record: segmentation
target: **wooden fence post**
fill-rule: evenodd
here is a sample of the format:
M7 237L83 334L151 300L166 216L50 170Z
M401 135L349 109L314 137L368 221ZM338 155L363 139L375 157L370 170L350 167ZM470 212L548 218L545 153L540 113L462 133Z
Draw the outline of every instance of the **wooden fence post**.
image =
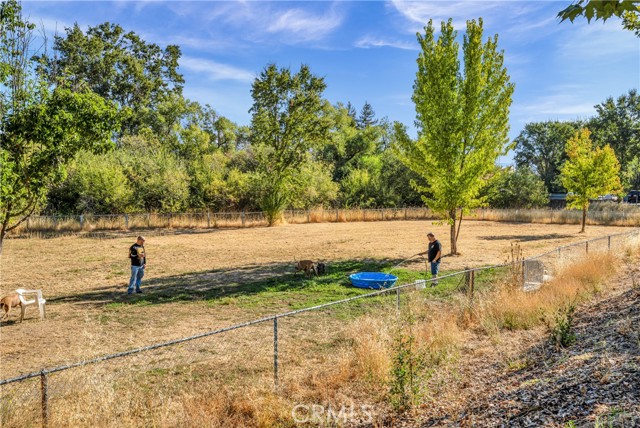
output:
M41 400L42 428L48 428L49 422L48 393L48 376L47 372L43 369L40 376L41 382Z
M274 386L276 393L278 390L279 383L278 362L278 318L274 316L273 323L273 337L274 351L273 355L274 359Z
M464 269L468 271L465 274L465 279L466 293L469 300L470 301L472 301L474 296L475 276L475 271L473 270L468 270L469 269L470 268L466 268Z

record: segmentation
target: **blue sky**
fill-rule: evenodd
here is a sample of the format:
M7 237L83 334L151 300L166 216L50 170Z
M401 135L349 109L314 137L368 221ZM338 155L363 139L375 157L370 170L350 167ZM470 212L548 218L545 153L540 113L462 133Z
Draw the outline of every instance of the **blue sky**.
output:
M527 122L544 120L585 118L596 114L593 106L611 96L618 96L640 85L640 39L622 29L619 21L559 23L555 15L571 1L433 1L413 2L395 1L260 2L256 1L147 1L139 2L23 1L24 14L50 32L78 23L84 28L108 21L119 24L160 45L177 44L182 48L181 70L186 80L184 92L188 98L210 104L220 113L241 124L249 124L250 90L252 79L270 62L297 69L301 63L309 64L314 73L325 77L327 88L325 95L332 103L350 101L359 109L366 100L372 105L378 116L400 121L412 127L415 115L411 97L418 52L417 34L430 18L438 23L451 17L462 35L466 19L484 18L486 37L497 33L510 75L516 86L511 112L511 138L515 137Z

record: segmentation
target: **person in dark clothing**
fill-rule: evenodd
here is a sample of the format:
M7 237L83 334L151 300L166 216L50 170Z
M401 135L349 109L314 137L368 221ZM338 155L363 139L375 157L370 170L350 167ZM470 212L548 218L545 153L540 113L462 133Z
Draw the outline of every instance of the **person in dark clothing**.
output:
M143 293L140 288L146 265L147 260L144 246L145 238L142 236L138 236L135 244L132 245L129 250L129 257L131 261L131 275L127 293L132 294L135 286L136 293Z
M437 279L441 260L442 256L442 246L440 242L436 239L433 233L429 232L427 235L429 241L427 251L418 254L422 256L427 255L428 262L430 263L431 273L433 279L432 283L433 287L438 285Z

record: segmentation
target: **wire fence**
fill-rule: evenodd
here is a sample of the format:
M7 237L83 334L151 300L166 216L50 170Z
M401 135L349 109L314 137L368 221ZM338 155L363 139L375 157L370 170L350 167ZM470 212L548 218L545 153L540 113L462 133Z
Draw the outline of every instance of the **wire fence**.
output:
M152 213L97 215L74 215L32 216L15 229L15 233L20 234L63 232L70 233L87 231L135 230L167 228L205 229L214 228L235 228L265 226L269 223L263 212L222 212L207 211L187 213ZM282 221L293 224L337 222L412 220L438 219L437 214L425 207L405 207L401 208L285 210ZM582 212L578 210L528 209L497 209L483 208L475 210L469 214L469 218L477 220L564 224L579 224L582 219ZM629 204L619 204L620 209L591 210L587 214L587 223L601 225L640 226L640 207Z
M501 280L509 278L527 290L536 290L568 264L587 254L625 251L632 239L637 240L640 230L636 230L563 246L535 257L525 258L514 257L511 261L491 266L477 267L437 277L438 287L428 287L435 279L422 279L332 302L273 315L182 338L18 375L0 380L0 425L4 427L129 426L184 426L180 419L199 406L199 398L218 394L213 406L230 406L234 392L262 389L295 396L301 383L319 388L326 387L316 374L330 369L340 375L338 354L331 352L337 342L348 347L353 334L351 326L365 315L382 319L387 314L401 313L411 299L419 298L424 305L444 295L454 295L472 300L474 295L492 287ZM202 424L210 416L204 413ZM343 376L349 376L345 368Z

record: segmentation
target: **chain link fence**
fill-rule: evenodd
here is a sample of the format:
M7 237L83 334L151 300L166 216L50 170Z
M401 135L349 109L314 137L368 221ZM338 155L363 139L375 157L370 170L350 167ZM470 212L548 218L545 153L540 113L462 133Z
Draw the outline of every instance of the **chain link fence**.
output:
M209 425L209 419L222 413L230 417L250 410L234 399L240 393L259 400L263 392L283 393L299 402L319 402L309 391L323 391L339 395L339 389L332 390L332 384L354 375L353 361L375 357L375 350L354 346L354 335L377 329L375 324L388 322L411 305L437 305L440 299L451 298L472 302L475 296L505 282L520 284L526 290L535 290L557 274L563 267L587 254L625 251L630 240L640 240L640 231L636 230L560 247L547 253L526 259L516 255L507 263L475 268L440 276L436 288L433 279L424 279L328 303L274 315L191 336L65 365L0 380L0 426L5 427L62 427L97 426L101 427L182 426L187 414L193 423L194 414L201 419L201 426ZM349 353L352 358L345 360L343 353Z
M207 211L190 213L169 213L165 214L153 213L107 215L32 216L14 231L18 234L47 233L75 233L85 231L135 230L166 228L202 229L215 228L267 226L266 216L261 212L219 212ZM283 221L294 224L337 222L412 220L434 220L438 217L426 207L406 207L404 208L286 210L283 214ZM498 209L477 209L469 215L469 219L492 221L508 221L540 223L580 224L582 212L578 210L561 210L539 209L520 210ZM640 226L640 208L629 205L629 209L620 211L606 210L588 212L587 219L588 224L631 226Z

